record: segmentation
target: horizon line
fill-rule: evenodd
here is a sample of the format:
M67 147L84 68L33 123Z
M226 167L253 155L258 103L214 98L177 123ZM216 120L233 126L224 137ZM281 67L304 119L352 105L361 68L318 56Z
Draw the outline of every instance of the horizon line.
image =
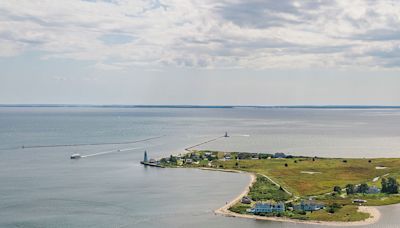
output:
M19 108L17 107L48 108L77 107L100 108L304 108L327 109L389 109L400 109L400 105L191 105L177 104L159 105L155 104L143 105L117 104L0 104L0 107L12 107Z

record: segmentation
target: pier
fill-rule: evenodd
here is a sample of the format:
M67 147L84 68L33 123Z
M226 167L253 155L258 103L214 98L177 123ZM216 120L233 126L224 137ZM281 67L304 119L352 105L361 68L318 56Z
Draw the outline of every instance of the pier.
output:
M192 149L201 145L203 145L217 140L223 138L227 137L225 134L224 136L220 136L206 141L192 146L185 148L185 151L191 152L191 148Z

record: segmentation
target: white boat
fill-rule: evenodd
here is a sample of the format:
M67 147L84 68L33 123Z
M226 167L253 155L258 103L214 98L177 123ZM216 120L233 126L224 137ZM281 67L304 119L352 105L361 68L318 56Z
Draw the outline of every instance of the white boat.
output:
M81 158L81 155L77 153L73 154L69 157L72 159L77 159Z

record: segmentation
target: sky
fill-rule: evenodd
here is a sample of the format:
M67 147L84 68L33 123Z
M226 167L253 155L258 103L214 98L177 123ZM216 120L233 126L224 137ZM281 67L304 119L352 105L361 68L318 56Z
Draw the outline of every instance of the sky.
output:
M0 1L0 104L113 104L164 105L168 104L201 105L400 105L400 1L391 0L334 0L314 1L264 0L96 0L71 0L65 1L43 0L16 0L12 1Z

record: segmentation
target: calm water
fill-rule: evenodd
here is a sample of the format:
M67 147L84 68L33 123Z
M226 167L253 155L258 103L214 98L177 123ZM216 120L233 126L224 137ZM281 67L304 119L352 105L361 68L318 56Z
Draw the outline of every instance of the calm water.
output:
M230 218L214 215L212 211L240 193L249 181L246 175L204 171L192 169L167 169L145 168L138 164L143 155L143 150L147 149L151 157L159 157L182 151L184 147L221 135L227 130L232 137L207 144L203 148L235 151L282 152L299 155L311 155L337 157L400 157L400 110L336 110L239 108L233 109L173 109L139 108L133 109L69 108L0 108L0 208L0 227L153 227L233 227L306 227L310 226ZM133 141L156 136L163 136L157 139L124 145L106 145L21 149L21 146ZM381 207L383 218L379 223L369 227L398 227L400 206ZM87 157L76 161L68 159L75 152L85 155L107 151L128 148L132 150Z

